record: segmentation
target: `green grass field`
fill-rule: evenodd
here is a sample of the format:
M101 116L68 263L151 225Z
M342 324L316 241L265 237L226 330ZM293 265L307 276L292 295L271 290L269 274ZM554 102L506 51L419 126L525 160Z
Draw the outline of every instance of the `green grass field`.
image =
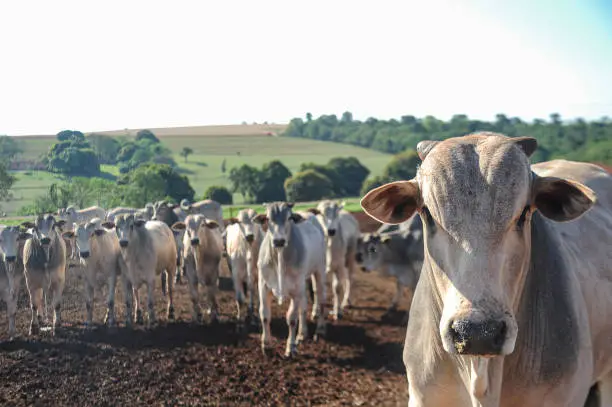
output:
M152 129L166 147L172 150L180 171L187 176L196 192L196 198L201 198L205 190L211 185L230 186L228 178L230 168L246 164L258 167L274 159L279 159L294 173L298 170L300 165L305 162L324 164L334 157L356 156L371 172L370 176L378 175L391 159L390 155L363 148L342 144L312 140L280 137L274 135L285 128L281 125L238 125L234 126L211 126L185 127L169 129ZM19 208L32 202L35 197L45 192L51 183L59 181L57 177L44 171L21 171L16 173L18 179L13 189L14 200L2 204L3 209L9 216L14 215ZM57 140L52 136L27 136L18 138L23 142L24 153L22 158L34 159L47 152L49 147ZM195 154L189 155L187 163L179 154L183 147L191 147ZM118 175L117 167L104 165L102 171L114 175ZM126 130L110 132L96 132L111 135L126 135ZM234 203L238 205L243 204L242 195L234 194ZM226 173L221 172L222 163L226 160ZM127 134L134 135L137 130L128 130Z

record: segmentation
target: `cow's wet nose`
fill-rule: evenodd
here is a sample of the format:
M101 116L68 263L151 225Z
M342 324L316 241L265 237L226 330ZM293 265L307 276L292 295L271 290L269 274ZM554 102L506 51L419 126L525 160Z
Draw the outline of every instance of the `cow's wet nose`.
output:
M280 248L284 247L286 243L286 239L274 239L273 242L274 246L278 248Z
M332 237L335 236L336 232L336 230L334 229L328 229L328 236Z
M250 234L246 235L246 240L248 243L252 243L254 240L254 236L253 234Z
M196 246L200 244L200 239L198 238L193 238L195 239L191 239L191 244L192 246Z
M82 258L88 258L90 256L90 252L88 251L83 251L79 253Z
M507 324L502 320L471 321L466 319L462 319L453 321L450 326L450 332L453 344L458 354L467 355L497 355L501 353L506 338L507 328Z
M49 237L45 237L41 239L41 244L44 245L49 245L50 243L50 239Z
M16 256L6 256L5 258L6 262L10 263L14 263L16 260Z
M122 240L119 242L120 246L120 247L125 248L128 246L128 241Z

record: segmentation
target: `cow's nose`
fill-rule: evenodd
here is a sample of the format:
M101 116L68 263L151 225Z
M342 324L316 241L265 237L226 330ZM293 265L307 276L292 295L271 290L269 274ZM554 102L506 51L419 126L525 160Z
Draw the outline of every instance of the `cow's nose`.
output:
M16 256L6 256L5 258L6 262L11 263L15 262L16 258Z
M192 246L196 246L200 244L200 239L198 238L193 238L195 239L191 239L191 244Z
M363 261L363 254L359 252L355 254L355 259L358 263L362 263Z
M90 255L89 251L82 251L81 253L80 251L80 256L83 258L88 258Z
M128 246L128 241L124 240L122 240L119 242L120 246L120 247L125 248Z
M252 234L248 234L247 236L246 234L246 239L248 243L252 243L254 240L254 235Z
M336 230L334 229L328 229L328 236L332 237L335 236L336 232Z
M505 322L501 320L472 321L465 319L453 321L450 326L450 332L454 346L458 354L467 355L497 355L501 353L506 338L507 326Z
M284 247L286 243L286 239L274 239L273 242L274 246L278 248Z
M49 237L45 237L41 239L41 244L46 245L50 244L50 239Z

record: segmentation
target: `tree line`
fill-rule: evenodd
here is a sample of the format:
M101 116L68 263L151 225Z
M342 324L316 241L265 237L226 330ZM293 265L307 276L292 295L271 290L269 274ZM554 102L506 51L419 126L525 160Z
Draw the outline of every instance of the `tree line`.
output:
M336 115L323 115L315 119L308 113L305 119L293 118L285 131L284 136L305 138L351 144L393 154L414 149L421 140L442 140L478 131L492 131L499 132L511 137L518 136L529 136L538 139L539 147L532 157L532 162L546 161L557 158L612 164L612 120L606 117L591 121L580 119L564 122L559 114L551 114L548 121L538 119L528 122L516 117L509 117L503 114L497 114L494 121L473 120L462 114L454 115L448 122L431 116L420 118L410 115L403 116L399 119L381 120L370 118L364 121L354 120L351 112L344 112L339 119Z

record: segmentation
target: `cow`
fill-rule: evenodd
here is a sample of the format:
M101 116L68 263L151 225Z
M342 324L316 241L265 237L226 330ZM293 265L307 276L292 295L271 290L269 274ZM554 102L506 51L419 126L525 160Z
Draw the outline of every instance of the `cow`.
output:
M226 230L227 250L235 293L237 309L237 319L241 322L241 307L246 301L245 290L248 294L248 303L246 319L252 323L255 323L254 312L255 283L258 278L257 264L259 257L259 253L264 234L261 225L253 221L258 214L252 209L243 209L233 218L229 218L229 224Z
M326 261L326 274L332 274L333 304L332 314L335 320L341 319L344 309L350 306L350 297L353 274L356 267L356 257L357 241L360 235L359 225L355 217L347 211L343 210L344 202L340 203L328 200L320 201L316 209L311 207L308 211L316 215L324 230L326 237L327 248ZM343 284L343 299L340 305L340 288Z
M54 335L61 324L61 302L65 284L66 262L66 244L60 234L65 221L56 219L52 214L37 215L34 222L27 221L22 223L25 228L30 229L31 235L25 242L23 250L23 259L26 282L29 294L32 314L29 332L30 336L38 334L40 325L42 321L43 303L43 294L49 293L52 297L52 308L54 312L52 332Z
M389 307L383 316L384 319L396 311L405 288L409 289L408 303L410 308L414 291L420 275L424 257L422 223L420 216L415 215L396 230L387 234L384 230L384 225L375 233L363 233L358 240L356 259L364 272L378 271L383 275L395 278L396 284L396 291ZM407 322L407 316L403 322Z
M285 296L290 297L290 304L286 316L289 332L286 347L285 356L290 357L296 353L298 343L306 339L308 334L306 316L307 309L306 280L311 276L316 299L313 308L313 317L317 319L317 324L315 338L326 333L326 321L323 315L325 300L325 272L326 260L325 237L322 229L314 214L308 219L297 213L292 213L293 203L283 202L274 202L265 205L267 214L256 215L255 221L261 224L268 221L268 228L262 241L258 263L258 289L260 304L260 318L262 322L262 331L261 344L263 353L268 355L271 345L271 336L270 329L272 296L276 297L281 305ZM296 337L298 317L299 315L299 332Z
M371 191L362 198L361 205L368 214L379 221L392 224L403 222L417 212L423 221L424 239L424 265L414 296L404 347L404 358L409 386L409 406L583 406L592 386L598 386L601 405L612 405L612 255L609 247L612 237L612 176L599 167L591 164L560 160L530 165L529 158L537 147L537 140L529 137L510 138L497 133L476 133L442 141L422 141L416 147L422 162L414 179L386 184Z
M167 225L160 221L146 221L137 218L133 215L121 215L116 219L116 223L106 221L102 226L108 229L115 228L122 257L126 265L122 280L125 294L127 318L126 324L132 326L134 313L138 324L143 324L143 318L138 291L143 284L147 287L148 312L147 327L151 327L156 321L154 306L155 277L161 276L163 294L168 297L167 314L168 320L173 320L175 316L173 303L174 279L176 271L176 250L173 233ZM134 306L134 312L132 310L132 302Z
M2 299L6 304L9 323L9 338L13 339L16 334L15 320L18 303L18 296L24 276L23 255L23 248L25 240L32 236L21 231L19 227L0 225L0 249L2 253L2 261L0 261L0 294Z
M219 229L223 237L225 234L225 228L223 220L223 214L221 204L215 201L209 199L191 203L188 200L184 199L180 203L180 207L182 211L187 214L200 214L204 216L208 219L213 220L219 225Z
M176 266L177 264L176 283L181 283L181 278L185 272L182 260L183 256L182 255L184 248L183 243L184 229L172 229L173 225L178 222L184 222L186 218L187 214L181 209L179 205L171 204L166 201L157 201L153 206L153 214L152 219L164 222L170 227L173 233L175 244L177 251Z
M152 219L154 215L154 207L152 203L147 203L144 208L138 209L139 208L122 207L118 207L111 210L107 213L105 220L107 221L114 222L116 218L120 215L127 215L134 214L136 218L138 218L147 221Z
M65 208L59 208L57 212L58 219L65 221L64 231L72 231L72 226L76 223L86 222L94 218L106 219L106 212L102 207L94 206L80 210L73 206L72 205ZM76 259L77 253L76 246L73 238L67 241L69 246L69 259Z
M86 310L87 314L86 326L91 328L93 321L93 306L95 289L100 287L104 284L108 286L107 311L104 323L111 327L116 324L114 308L117 279L126 266L122 256L116 232L101 228L101 219L95 218L87 222L73 225L73 231L64 232L63 236L67 239L75 239L79 254L80 262L84 269Z
M210 318L213 323L218 322L218 305L216 299L220 269L220 263L223 251L223 243L218 224L216 221L208 219L202 215L187 215L185 222L177 222L171 227L175 231L183 231L183 259L186 277L188 281L193 308L192 316L194 321L201 322L202 318L199 302L199 284L205 285L206 289Z

